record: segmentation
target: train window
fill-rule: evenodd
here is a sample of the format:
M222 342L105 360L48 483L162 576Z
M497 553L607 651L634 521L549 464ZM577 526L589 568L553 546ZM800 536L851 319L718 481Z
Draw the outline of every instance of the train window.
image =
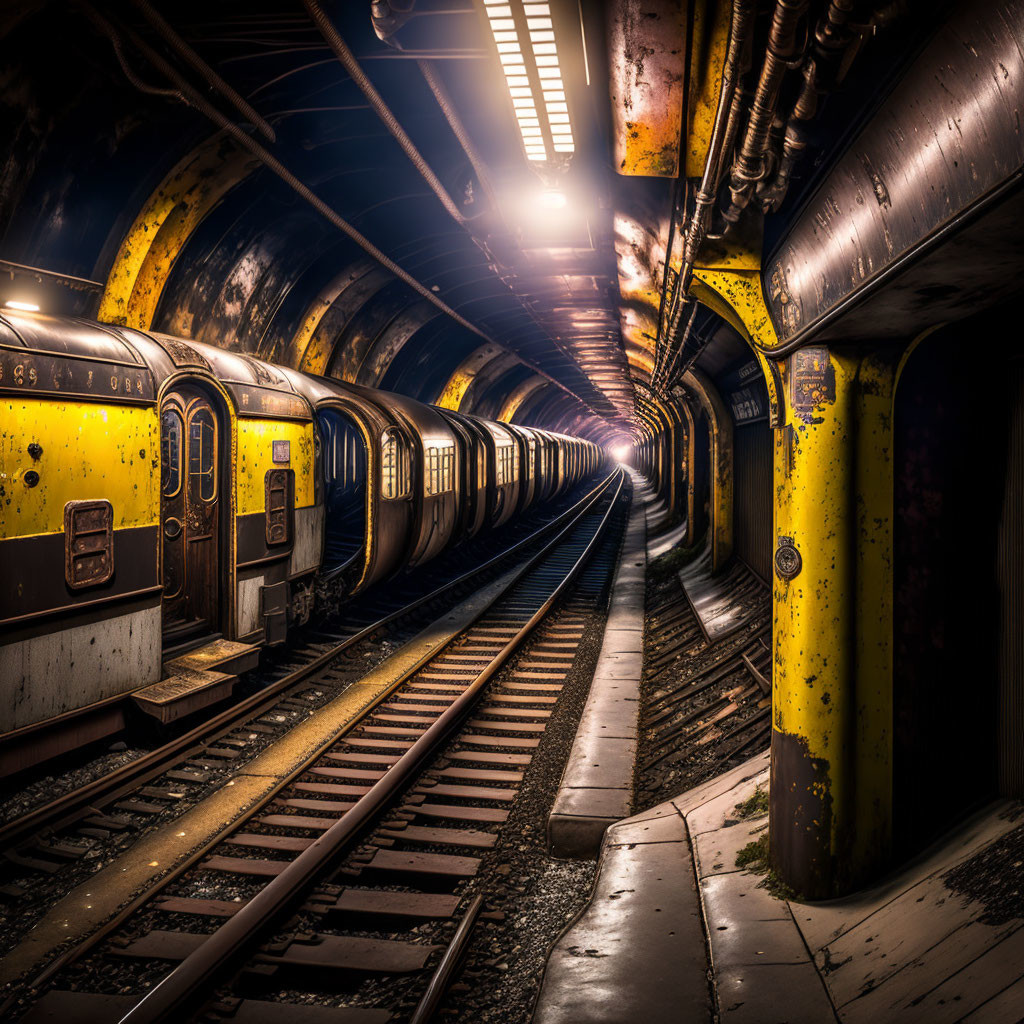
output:
M516 478L517 462L518 464L517 452L514 445L506 445L496 448L496 486L500 487L513 482Z
M293 504L294 482L294 470L274 469L267 472L265 476L265 521L266 542L268 546L281 545L289 542L291 538L291 512Z
M439 447L427 448L426 457L426 493L431 495L451 491L454 487L454 450L453 446Z
M429 447L426 452L426 470L425 474L427 494L436 494L439 490L439 450L435 447Z
M216 430L212 412L206 408L198 408L189 418L189 484L192 497L205 502L212 502L216 495Z
M161 417L161 490L164 497L171 497L177 494L181 485L181 455L183 426L180 414L175 410L166 410Z
M410 461L408 449L396 428L388 428L381 434L381 495L387 499L398 499L407 497L410 492Z
M71 589L79 589L104 583L111 579L113 572L113 516L111 503L105 500L69 501L64 510L65 556L66 583Z

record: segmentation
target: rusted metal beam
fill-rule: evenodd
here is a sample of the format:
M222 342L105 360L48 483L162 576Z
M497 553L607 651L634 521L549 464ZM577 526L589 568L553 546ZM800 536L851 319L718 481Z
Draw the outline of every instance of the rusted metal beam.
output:
M687 5L669 0L616 0L608 6L607 16L611 101L613 124L614 165L619 174L676 178L680 167L680 147L685 101L685 64L687 36Z

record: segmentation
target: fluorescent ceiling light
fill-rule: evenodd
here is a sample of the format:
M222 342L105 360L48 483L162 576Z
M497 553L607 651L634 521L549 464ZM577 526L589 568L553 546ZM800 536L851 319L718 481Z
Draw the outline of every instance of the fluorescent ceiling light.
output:
M531 160L546 161L551 147L558 153L574 153L574 143L570 127L570 116L565 96L550 3L501 0L484 0L484 6L527 156ZM543 118L539 115L540 98L545 101Z
M12 309L23 311L36 312L40 310L40 307L36 304L18 300L6 300L5 306Z
M551 210L562 209L567 205L567 198L564 192L556 189L546 189L539 194L537 198L538 204L543 208Z

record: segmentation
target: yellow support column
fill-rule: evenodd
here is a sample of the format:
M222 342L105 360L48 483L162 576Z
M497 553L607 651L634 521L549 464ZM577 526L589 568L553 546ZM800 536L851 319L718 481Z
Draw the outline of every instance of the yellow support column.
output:
M773 591L773 711L770 839L772 862L781 879L802 897L821 900L847 892L883 867L889 856L891 834L892 684L892 467L891 458L892 366L888 361L845 350L810 347L795 352L783 367L784 424L775 431L775 575Z

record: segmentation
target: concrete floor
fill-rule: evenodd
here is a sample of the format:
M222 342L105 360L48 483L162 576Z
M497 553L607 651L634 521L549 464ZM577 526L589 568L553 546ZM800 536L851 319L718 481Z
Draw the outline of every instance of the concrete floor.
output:
M627 1024L708 1020L715 1009L722 1024L817 1024L829 1021L871 1024L882 1022L1014 1024L1024 1017L1024 806L1012 801L995 802L873 887L844 899L814 905L774 897L765 886L764 875L736 867L737 853L767 830L767 814L744 815L739 806L768 785L768 755L763 755L707 784L612 827L607 833L593 901L555 946L534 1017L537 1024Z

